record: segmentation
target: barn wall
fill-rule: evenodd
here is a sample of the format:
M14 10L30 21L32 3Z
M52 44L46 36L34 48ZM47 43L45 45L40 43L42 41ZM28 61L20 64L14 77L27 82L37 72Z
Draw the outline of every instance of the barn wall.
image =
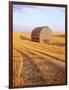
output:
M35 42L39 42L40 34L40 28L36 28L32 31L31 36L31 40Z
M35 42L40 42L44 43L47 42L48 44L48 40L50 43L52 40L52 30L47 26L43 27L38 27L33 30L31 34L31 40Z
M45 42L43 43L47 42L47 43L51 41L52 41L53 34L52 30L48 27L46 27L42 29L40 36L40 42Z

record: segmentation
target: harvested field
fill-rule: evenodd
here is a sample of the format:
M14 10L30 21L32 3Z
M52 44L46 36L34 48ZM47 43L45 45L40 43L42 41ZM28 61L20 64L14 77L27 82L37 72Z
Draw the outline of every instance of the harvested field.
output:
M53 35L53 41L55 42L50 44L46 44L34 42L31 41L31 34L29 33L25 33L13 32L13 85L14 87L19 86L28 86L33 85L31 86L36 85L48 85L61 84L65 84L66 80L65 75L66 71L65 70L65 45L62 45L61 46L56 44L53 44L55 43L56 43L56 42L60 44L60 43L64 43L65 44L65 38L61 37L57 37Z

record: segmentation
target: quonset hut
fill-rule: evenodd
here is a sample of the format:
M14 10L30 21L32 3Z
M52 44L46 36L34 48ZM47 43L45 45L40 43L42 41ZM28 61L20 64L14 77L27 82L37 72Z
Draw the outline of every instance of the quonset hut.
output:
M35 42L46 43L51 43L52 41L53 33L51 29L47 26L43 26L45 27L38 27L33 30L31 34L31 40Z

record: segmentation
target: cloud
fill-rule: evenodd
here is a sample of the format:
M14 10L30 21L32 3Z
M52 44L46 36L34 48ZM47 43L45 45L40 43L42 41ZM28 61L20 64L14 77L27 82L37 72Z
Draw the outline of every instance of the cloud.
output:
M21 13L26 13L31 14L34 10L35 14L37 12L41 12L39 11L47 13L53 12L53 13L57 11L57 12L60 11L58 12L63 12L64 14L65 10L63 7L59 8L61 7L56 7L44 6L40 6L28 5L15 5L14 3L13 8L13 12L16 13L16 12Z

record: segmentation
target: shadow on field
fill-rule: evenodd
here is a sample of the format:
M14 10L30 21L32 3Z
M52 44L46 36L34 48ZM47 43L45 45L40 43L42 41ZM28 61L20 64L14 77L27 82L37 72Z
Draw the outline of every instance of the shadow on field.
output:
M31 41L32 40L24 36L20 36L20 39L23 40L27 40Z

